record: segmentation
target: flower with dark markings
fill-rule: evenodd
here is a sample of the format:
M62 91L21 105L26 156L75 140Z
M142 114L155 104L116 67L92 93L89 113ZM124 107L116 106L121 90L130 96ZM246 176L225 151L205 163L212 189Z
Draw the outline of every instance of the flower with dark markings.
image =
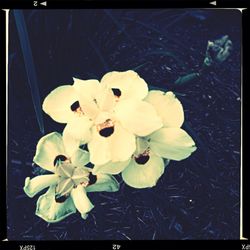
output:
M103 173L115 174L122 172L123 181L130 186L137 188L146 188L155 186L158 180L164 172L166 166L169 162L169 160L173 160L180 161L190 156L196 149L195 143L192 139L181 127L184 121L184 113L182 105L172 92L150 91L145 100L153 105L157 113L161 117L164 127L144 137L137 137L136 142L136 150L130 159L126 161L118 163L110 162L103 165L96 165L93 170L94 174Z
M70 142L72 151L82 143L88 143L88 147L90 154L90 161L94 164L105 164L110 161L116 162L128 160L134 152L136 148L135 136L146 136L162 127L162 122L152 105L142 100L148 94L148 88L146 82L135 72L130 70L125 72L109 72L101 79L100 83L96 80L86 80L74 79L74 84L61 86L52 91L45 99L43 105L43 110L55 120L67 124L63 132L64 137Z
M101 191L114 192L119 190L119 184L114 177L106 174L93 175L91 169L84 166L89 162L89 153L79 148L71 155L68 154L67 145L67 141L58 132L53 132L41 138L38 143L35 156L33 160L36 164L53 173L37 176L32 179L28 176L25 181L24 191L29 197L33 197L44 189L49 187L48 191L44 194L40 196L37 202L36 215L37 215L46 221L51 223L60 221L78 210L80 212L83 219L87 219L87 213L91 211L94 206L88 198L87 196L87 192L97 192Z

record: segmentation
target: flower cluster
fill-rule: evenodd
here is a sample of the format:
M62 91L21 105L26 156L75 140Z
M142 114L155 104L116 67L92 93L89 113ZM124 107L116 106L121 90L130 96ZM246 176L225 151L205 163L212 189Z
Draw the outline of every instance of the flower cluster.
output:
M60 86L51 92L45 99L43 103L43 109L51 118L57 122L66 124L62 134L55 132L46 135L39 140L33 162L52 173L38 176L32 179L26 177L24 190L28 196L32 197L44 189L49 187L48 191L38 199L36 214L48 222L57 222L78 210L83 218L87 218L87 213L94 207L87 196L87 192L107 191L114 192L119 190L119 184L112 175L121 174L125 184L135 188L142 188L153 187L164 172L166 166L170 160L180 161L190 156L196 149L194 141L181 127L184 121L184 114L182 105L173 92L149 91L147 83L134 71L129 70L125 72L110 72L104 75L100 82L96 80L82 80L74 78L73 84ZM92 163L93 167L88 167L88 162Z

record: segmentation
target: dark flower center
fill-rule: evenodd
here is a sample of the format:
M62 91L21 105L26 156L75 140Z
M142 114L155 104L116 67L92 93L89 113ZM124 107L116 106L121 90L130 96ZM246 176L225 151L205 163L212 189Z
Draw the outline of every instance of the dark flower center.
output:
M97 130L100 135L104 137L108 137L114 133L114 129L115 123L112 119L106 119L105 122L101 123L97 125L96 126Z
M56 166L58 161L66 161L67 159L67 157L63 155L57 155L54 160L53 164L55 165L53 166Z
M72 107L70 107L73 112L77 111L78 107L79 109L80 107L79 101L74 102L71 106Z
M104 128L99 131L99 134L104 137L108 137L113 134L114 130L114 126L110 127L108 127Z
M92 185L92 184L96 183L97 179L97 176L92 174L91 171L89 175L89 180L88 185Z
M62 203L66 201L69 196L67 195L59 196L61 195L57 194L56 193L55 200L57 203Z
M147 163L150 157L151 156L147 155L142 154L134 158L137 164L143 165Z
M118 97L122 96L121 95L121 90L117 88L113 88L111 89L114 95Z

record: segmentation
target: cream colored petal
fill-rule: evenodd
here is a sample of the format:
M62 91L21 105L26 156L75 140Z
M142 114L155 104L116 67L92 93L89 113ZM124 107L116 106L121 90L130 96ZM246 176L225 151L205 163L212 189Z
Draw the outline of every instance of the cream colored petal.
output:
M74 183L72 179L68 178L61 178L56 187L56 193L58 196L62 196L66 195L70 193L74 186Z
M48 174L50 175L41 175L30 179L30 177L27 177L25 180L24 192L31 198L44 189L52 185L55 185L58 181L59 180L58 176L57 176L53 174Z
M126 161L115 162L111 161L103 165L95 165L93 169L93 174L98 174L102 173L107 174L113 174L113 175L121 173L128 165L131 159L130 158Z
M82 167L88 164L89 162L89 157L90 159L89 152L84 150L83 150L79 148L74 152L74 153L71 158L71 161L73 165L78 167Z
M121 101L116 105L115 109L115 113L117 117L117 118L121 123L124 128L138 136L145 136L149 134L162 127L163 125L161 119L157 114L155 110L152 105L148 103L143 101L133 100L124 100L126 101Z
M119 190L119 184L116 179L112 175L102 174L97 174L97 179L96 183L93 184L86 187L85 190L88 192L104 192L102 191L109 192L115 192Z
M86 214L94 208L94 206L91 202L87 196L85 189L80 185L79 185L71 191L71 196L74 202L75 206L82 216L83 219L86 219Z
M106 87L102 85L99 92L96 96L97 104L101 111L106 112L112 112L113 109L116 103L116 98L113 93L111 89L104 88Z
M100 136L98 132L94 128L93 133L93 139L89 142L88 147L90 154L90 160L93 164L100 165L106 164L110 161L116 162L119 161L125 161L129 159L135 150L136 146L135 140L135 136L131 133L126 130L117 122L114 128L114 133L108 137Z
M98 80L93 79L87 80L82 80L77 78L73 78L74 82L73 86L77 92L78 94L83 95L89 96L92 99L94 99L96 95L100 88L100 84Z
M100 136L96 129L97 128L93 128L92 133L92 138L91 140L88 144L88 148L90 155L90 162L94 163L92 164L97 164L99 165L104 164L110 161L111 159L111 153L109 149L109 139L104 137Z
M34 162L41 167L52 172L55 172L54 159L59 155L65 155L66 157L66 154L63 143L61 134L60 134L56 132L52 132L52 133L46 135L41 138L38 143L36 149L36 153L33 159Z
M183 130L179 128L162 128L151 135L149 136L150 140L149 144L152 151L156 154L162 157L167 159L179 161L184 159L190 156L192 152L194 152L196 149L195 143L189 135Z
M43 108L44 112L48 114L54 120L61 123L66 123L70 121L74 116L74 114L72 110L71 109L71 105L77 101L78 101L78 97L76 92L74 88L70 85L64 85L57 88L51 92L50 93L44 100L42 108Z
M89 174L90 172L88 168L84 167L77 167L76 169L75 167L74 173L72 177L72 180L76 186L80 184L84 186L84 187L88 185L89 181Z
M80 105L84 114L88 116L89 118L94 119L98 114L100 111L97 105L96 101L96 97L100 90L100 85L98 81L99 80L82 80L74 78L74 82L73 86L77 92L79 99Z
M183 108L181 103L176 97L173 92L170 91L165 93L161 91L155 90L151 91L149 91L149 93L145 99L145 101L146 101L153 105L157 113L162 119L165 128L166 127L181 127L184 121L184 113Z
M66 151L69 156L72 156L77 149L78 149L81 144L86 144L91 138L91 127L93 124L93 122L89 120L90 119L85 116L81 116L83 117L74 118L71 122L67 124L63 132L63 139Z
M65 146L65 150L67 154L69 157L73 155L78 149L82 143L80 139L75 138L69 134L65 129L63 132L63 141Z
M67 160L68 161L59 162L56 167L56 173L57 175L62 177L65 178L70 178L72 175L74 170L74 166Z
M157 156L153 154L151 154L149 160L144 165L142 164L137 164L133 159L130 163L125 169L122 173L122 177L125 183L130 186L136 188L145 188L152 187L156 185L158 180L164 172L164 163L162 158Z
M53 223L58 222L62 220L72 214L76 212L76 209L73 202L71 197L67 198L63 203L57 203L55 200L55 186L51 186L49 190L43 195L38 198L37 204L36 215L40 217L49 223Z
M131 70L123 72L114 71L106 74L105 74L101 80L101 85L105 85L109 88L119 89L121 92L120 100L131 99L131 98L140 100L144 98L147 95L148 91L148 87L146 82L135 72Z
M109 148L111 152L111 161L115 162L119 162L119 161L123 162L129 159L130 159L136 148L136 143L135 136L129 132L125 129L117 122L115 126L115 132L110 138L109 144Z

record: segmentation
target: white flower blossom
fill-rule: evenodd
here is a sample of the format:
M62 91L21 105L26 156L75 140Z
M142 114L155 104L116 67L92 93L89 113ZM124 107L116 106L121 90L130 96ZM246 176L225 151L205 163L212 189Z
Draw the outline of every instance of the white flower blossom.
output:
M88 147L90 154L90 161L95 164L99 165L108 163L109 161L116 162L128 160L134 152L136 148L135 136L147 136L163 126L162 121L151 104L142 100L148 94L148 88L146 82L136 73L132 70L124 72L109 72L101 79L100 83L96 80L86 80L74 79L74 84L61 86L52 91L45 99L43 105L43 110L52 117L55 121L67 123L63 133L65 137L71 146L72 152L78 147L80 143L88 143Z
M92 192L103 191L114 192L119 189L119 183L111 175L103 174L93 175L91 169L84 166L89 162L89 153L79 148L71 155L67 155L67 142L63 140L61 134L54 132L41 138L38 143L35 157L33 160L37 165L53 173L37 176L32 179L28 176L25 181L24 191L29 197L33 197L44 189L49 187L48 191L39 197L37 204L36 215L51 223L60 221L71 214L76 212L77 209L80 212L83 219L86 219L88 211L91 211L94 206L88 198L87 196L87 192Z
M184 121L184 114L182 105L172 92L165 93L161 91L150 91L145 100L151 103L154 107L157 113L162 119L164 127L145 137L137 137L137 145L136 150L130 159L126 161L117 164L112 161L103 165L96 165L93 170L94 174L103 173L115 174L122 172L123 180L129 185L136 188L143 188L155 186L158 180L164 172L165 167L169 162L169 160L173 160L180 161L190 156L196 149L195 143L192 139L181 127Z

